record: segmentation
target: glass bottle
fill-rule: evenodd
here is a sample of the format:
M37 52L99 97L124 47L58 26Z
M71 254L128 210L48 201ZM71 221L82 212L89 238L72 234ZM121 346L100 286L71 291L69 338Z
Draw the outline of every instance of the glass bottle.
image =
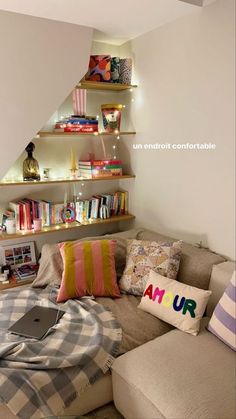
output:
M24 160L23 165L23 180L26 181L39 181L40 179L39 167L38 162L33 156L33 151L35 150L35 146L33 142L30 142L25 149L28 155L26 159Z

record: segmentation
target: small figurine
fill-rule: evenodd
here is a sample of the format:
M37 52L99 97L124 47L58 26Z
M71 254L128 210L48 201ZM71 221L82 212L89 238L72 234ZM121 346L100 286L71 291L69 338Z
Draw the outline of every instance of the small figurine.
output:
M78 173L78 165L76 157L72 149L71 150L71 159L70 157L71 165L71 169L70 167L71 175L71 179L77 179Z
M35 150L35 146L33 142L30 142L25 149L25 150L28 154L27 158L24 160L23 165L23 180L26 181L39 181L40 179L39 167L38 162L33 156L33 151Z

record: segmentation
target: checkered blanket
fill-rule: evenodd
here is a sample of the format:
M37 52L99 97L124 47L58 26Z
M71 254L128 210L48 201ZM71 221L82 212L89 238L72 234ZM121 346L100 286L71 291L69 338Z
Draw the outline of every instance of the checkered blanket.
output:
M27 289L11 291L0 296L0 400L7 404L8 408L17 416L25 419L46 417L56 415L67 406L91 384L109 369L117 353L121 339L121 330L111 312L90 298L83 298L79 300L71 300L57 306L55 302L57 290L52 288L46 288L45 290ZM59 323L51 328L45 338L39 341L35 339L22 337L8 333L7 328L20 318L26 312L36 304L48 307L58 307L65 312Z

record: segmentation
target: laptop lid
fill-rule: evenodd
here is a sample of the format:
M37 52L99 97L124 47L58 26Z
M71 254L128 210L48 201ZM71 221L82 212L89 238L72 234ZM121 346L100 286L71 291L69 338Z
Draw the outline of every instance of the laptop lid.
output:
M7 330L12 333L17 334L26 337L41 339L45 335L49 328L55 325L63 315L65 311L58 310L54 308L48 307L38 306L36 305L31 309L17 321Z

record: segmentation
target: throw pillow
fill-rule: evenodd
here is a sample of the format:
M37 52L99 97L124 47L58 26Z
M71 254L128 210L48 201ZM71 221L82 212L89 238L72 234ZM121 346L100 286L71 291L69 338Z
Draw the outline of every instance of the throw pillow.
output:
M117 283L115 264L115 256L116 240L93 240L95 241L71 242L66 242L58 244L63 261L64 267L61 285L56 302L63 302L70 298L80 297L89 295L98 296L120 297L120 292Z
M63 262L59 248L57 244L45 244L42 248L39 268L37 276L31 286L36 288L40 287L44 287L48 285L53 285L60 286L62 278L63 268ZM116 240L115 260L117 276L120 278L124 270L126 261L126 250L127 246L125 232L108 235L89 237L83 238L73 242L78 242L96 240ZM127 233L128 237L136 237L137 232L134 230L128 230Z
M236 281L235 270L230 282L225 291L223 295L219 301L213 313L208 326L208 330L211 332L221 340L227 345L236 351Z
M182 241L158 243L154 241L128 240L126 266L119 284L121 290L134 295L142 295L149 273L151 269L161 274L170 278L176 279L180 262Z
M149 278L146 284L144 292L139 307L143 310L174 326L179 329L193 335L197 335L200 327L200 321L203 315L210 296L212 292L196 288L179 282L163 276L153 271L150 271Z

